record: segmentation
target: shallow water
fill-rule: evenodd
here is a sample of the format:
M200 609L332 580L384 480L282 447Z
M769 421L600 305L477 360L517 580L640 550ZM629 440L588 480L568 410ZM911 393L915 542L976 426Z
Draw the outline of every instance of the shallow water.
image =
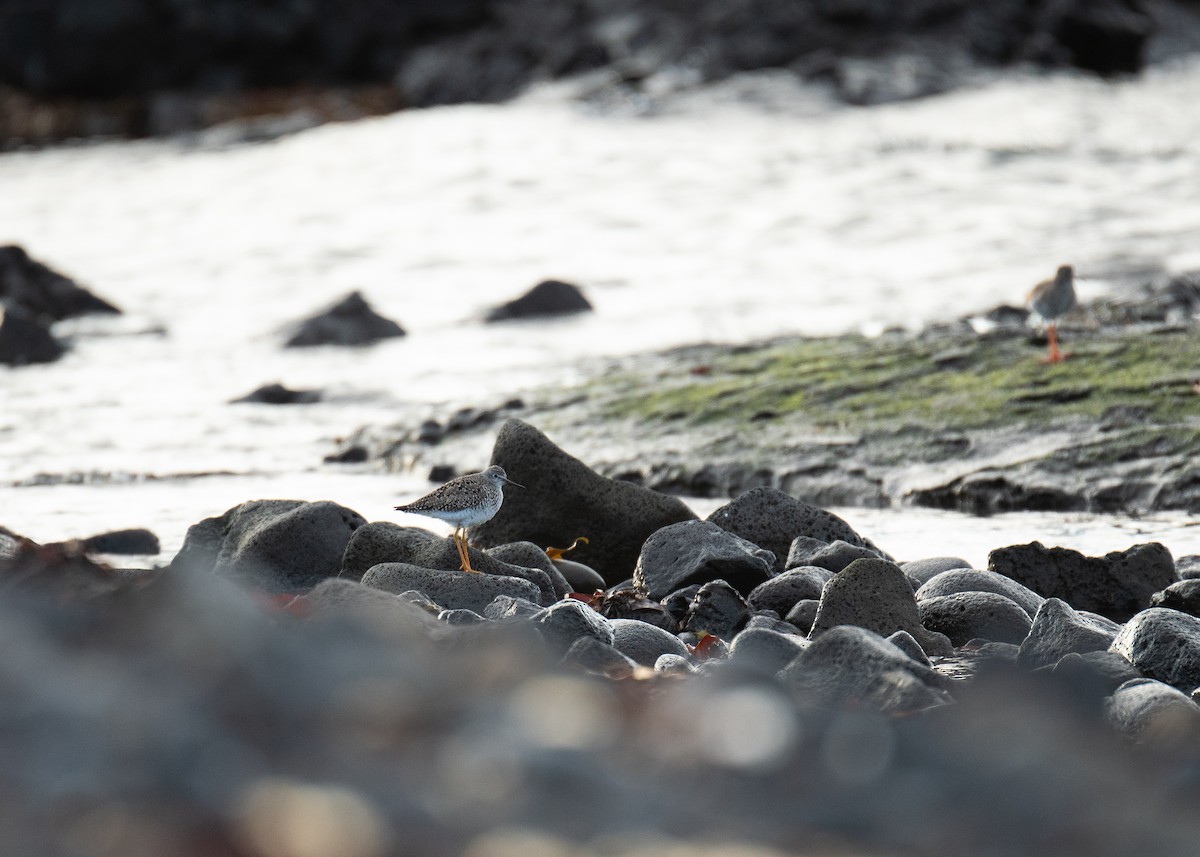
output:
M390 506L429 487L420 474L381 475L320 464L336 438L364 424L413 423L444 403L496 402L536 385L578 379L592 358L706 340L738 342L781 333L871 329L945 318L1021 299L1029 284L1071 260L1084 278L1083 296L1126 287L1145 273L1199 268L1200 63L1191 60L1113 84L1073 75L1011 76L940 97L870 109L849 109L765 74L680 97L657 116L591 113L547 90L510 105L443 108L319 128L266 144L222 148L181 142L118 142L0 155L0 243L16 242L126 309L128 317L67 323L75 349L58 364L0 371L0 523L44 541L125 526L148 526L177 546L188 523L259 495L339 500L371 519L390 517ZM908 512L861 512L867 533L896 554L960 553L978 563L992 547L1036 535L1058 542L1077 536L1094 552L1126 547L1144 522L1076 517L968 519ZM366 349L282 350L280 328L357 288L410 336ZM549 276L578 282L596 307L595 314L548 324L482 325L482 312ZM270 381L328 391L325 402L301 408L227 404ZM1161 524L1175 554L1200 552L1200 538L1185 520Z

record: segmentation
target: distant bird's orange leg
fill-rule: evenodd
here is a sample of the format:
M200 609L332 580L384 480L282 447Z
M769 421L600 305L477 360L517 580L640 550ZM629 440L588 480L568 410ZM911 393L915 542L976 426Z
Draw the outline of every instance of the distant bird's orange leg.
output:
M1049 353L1043 362L1051 364L1055 364L1063 361L1069 356L1064 354L1060 351L1057 339L1056 324L1052 322L1047 325Z

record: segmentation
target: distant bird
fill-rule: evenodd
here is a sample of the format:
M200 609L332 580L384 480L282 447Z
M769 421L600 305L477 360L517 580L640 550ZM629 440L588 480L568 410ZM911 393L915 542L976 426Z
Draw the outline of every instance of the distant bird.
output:
M1056 275L1053 279L1040 282L1030 291L1027 300L1030 309L1041 317L1046 325L1049 352L1042 362L1051 363L1061 362L1070 356L1059 351L1056 327L1057 320L1068 313L1076 304L1076 295L1074 289L1074 275L1072 265L1062 265L1057 270Z
M465 528L488 521L499 511L503 502L502 486L505 482L523 488L525 487L508 478L503 468L497 465L492 465L482 472L465 475L451 480L423 497L406 505L393 507L397 510L432 517L455 525L453 537L460 556L462 570L468 572L478 572L470 567Z

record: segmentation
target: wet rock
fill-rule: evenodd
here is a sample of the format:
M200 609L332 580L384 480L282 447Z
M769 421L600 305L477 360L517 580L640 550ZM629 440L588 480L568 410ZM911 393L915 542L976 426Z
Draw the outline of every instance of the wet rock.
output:
M1013 579L1042 596L1059 598L1078 610L1092 611L1122 622L1149 605L1152 595L1177 580L1174 563L1168 550L1159 543L1140 544L1121 552L1113 552L1099 558L1087 557L1076 551L1057 547L1048 549L1038 542L993 550L989 556L989 569Z
M990 592L1004 596L1018 604L1029 616L1033 616L1041 606L1045 599L1036 593L1009 577L990 571L982 571L966 568L948 571L936 575L918 589L916 593L916 598L918 602L934 597L969 591Z
M782 571L792 543L798 537L806 537L829 543L840 540L852 545L864 547L883 555L874 544L854 531L845 521L833 514L792 497L777 489L762 487L752 489L712 513L707 520L736 535L772 552L775 556L775 571Z
M660 598L673 591L695 583L703 584L716 580L723 580L743 594L748 593L770 577L775 559L774 554L707 521L683 521L658 530L647 539L640 552L633 576L634 586L644 591L652 598Z
M1200 617L1200 579L1193 578L1173 583L1165 589L1153 595L1151 599L1151 606L1169 608Z
M486 316L486 322L495 322L508 320L553 317L591 311L592 307L577 286L556 280L547 280L539 283L522 296L491 309Z
M43 324L88 314L120 314L120 309L80 286L71 279L29 256L22 247L15 245L0 246L0 302L21 308Z
M16 366L53 362L66 353L66 347L34 316L20 307L0 304L0 365Z
M369 344L388 338L404 336L405 332L398 324L377 314L359 292L353 292L333 306L297 324L286 342L284 347L306 347L324 345L356 346Z
M1171 609L1154 607L1139 613L1127 622L1110 647L1110 651L1122 655L1147 677L1167 683L1188 694L1200 685L1200 619Z
M257 403L275 405L308 404L320 401L322 394L320 390L296 390L288 388L279 383L272 383L260 387L245 396L231 400L232 404L243 403Z
M1116 631L1099 625L1080 614L1063 601L1052 598L1046 600L1036 612L1028 634L1020 645L1019 663L1029 669L1055 664L1066 655L1072 653L1083 654L1088 652L1108 650L1116 636Z
M837 626L813 640L780 674L780 679L803 700L812 705L842 708L858 706L890 713L914 712L946 703L949 698L945 691L949 681L933 670L915 661L906 653L874 632L859 626Z
M470 529L471 538L486 546L525 539L543 545L568 545L581 535L590 539L572 552L572 558L595 569L610 586L630 577L644 542L659 528L696 517L681 500L603 477L560 449L536 428L518 419L508 419L501 428L496 439L490 463L502 466L511 478L527 487L506 492L502 509L489 521Z
M611 619L609 623L613 631L615 648L637 663L653 667L661 655L674 654L686 658L689 654L688 649L679 638L663 629L635 619Z
M824 588L810 635L814 640L837 626L850 625L861 627L882 635L902 630L912 635L927 652L946 653L945 642L922 627L918 606L908 580L898 566L886 559L858 559L830 579Z
M605 582L602 576L592 568L582 563L567 559L556 559L553 563L566 581L572 592L591 593L605 587Z
M615 679L628 678L636 669L638 664L616 647L589 636L585 636L577 639L571 644L562 660L564 664L577 667L589 673Z
M1031 622L1029 615L1010 598L991 592L966 591L925 599L919 603L921 620L928 629L945 634L955 646L961 646L976 638L996 642L1019 645L1029 633Z
M701 584L694 584L672 593L661 601L662 606L681 624L685 619L693 598L700 588Z
M401 562L386 562L374 566L363 575L362 584L397 594L410 590L417 590L445 609L465 608L482 614L496 597L502 595L533 601L540 599L540 592L534 584L520 578L488 574L480 574L432 569Z
M747 627L737 634L730 643L729 652L730 661L770 675L776 674L794 660L804 648L807 642L803 637L791 635L768 629Z
M158 537L146 528L133 528L98 534L81 540L84 550L95 553L127 555L155 555L160 552L161 546Z
M717 580L702 585L693 598L683 623L683 629L694 633L705 632L724 640L730 640L749 618L750 607L738 591L725 581Z
M865 558L880 558L880 554L870 549L838 540L828 543L802 536L793 540L788 552L785 568L789 569L812 566L824 568L832 572L839 572L856 559Z
M919 663L932 668L932 663L924 650L914 637L906 631L899 630L886 637L887 641L903 651Z
M290 592L313 587L324 578L337 576L341 572L343 555L355 531L367 522L353 510L328 501L312 502L293 500L257 500L240 503L220 516L205 519L189 527L182 547L171 563L172 570L203 570L272 592Z
M550 580L555 595L560 598L573 590L556 565L541 548L531 542L523 541L507 543L490 548L487 552L491 557L514 566L539 570L545 573Z
M553 604L534 619L536 625L550 644L558 651L567 651L576 640L586 637L594 639L609 646L613 646L615 637L613 628L609 621L581 602L574 600L565 600Z
M820 606L820 601L816 599L801 599L790 609L783 619L799 628L806 635L810 635Z
M814 567L791 568L754 588L748 596L748 603L757 610L770 609L785 617L799 601L807 599L819 600L825 584L834 574L827 569Z
M1108 721L1120 732L1144 742L1195 747L1195 742L1200 740L1200 707L1186 694L1174 687L1154 679L1140 678L1125 682L1111 695L1105 710Z
M483 609L483 615L487 618L498 621L513 619L529 618L539 614L545 609L535 602L522 598L505 595L498 595Z

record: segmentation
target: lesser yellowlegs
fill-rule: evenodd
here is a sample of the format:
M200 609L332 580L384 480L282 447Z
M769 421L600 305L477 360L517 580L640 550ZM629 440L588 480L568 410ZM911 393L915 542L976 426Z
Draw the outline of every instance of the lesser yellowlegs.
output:
M482 472L469 474L453 479L421 498L403 506L396 506L396 510L432 517L453 524L455 528L453 536L464 571L475 572L470 565L467 547L465 528L490 520L499 510L503 502L502 484L506 482L521 488L525 487L508 478L503 468L497 465L492 465Z
M1027 298L1030 308L1046 322L1049 353L1043 362L1058 363L1070 356L1062 353L1058 348L1056 325L1057 319L1067 314L1076 304L1073 267L1068 264L1059 267L1054 278L1040 282L1031 290Z

